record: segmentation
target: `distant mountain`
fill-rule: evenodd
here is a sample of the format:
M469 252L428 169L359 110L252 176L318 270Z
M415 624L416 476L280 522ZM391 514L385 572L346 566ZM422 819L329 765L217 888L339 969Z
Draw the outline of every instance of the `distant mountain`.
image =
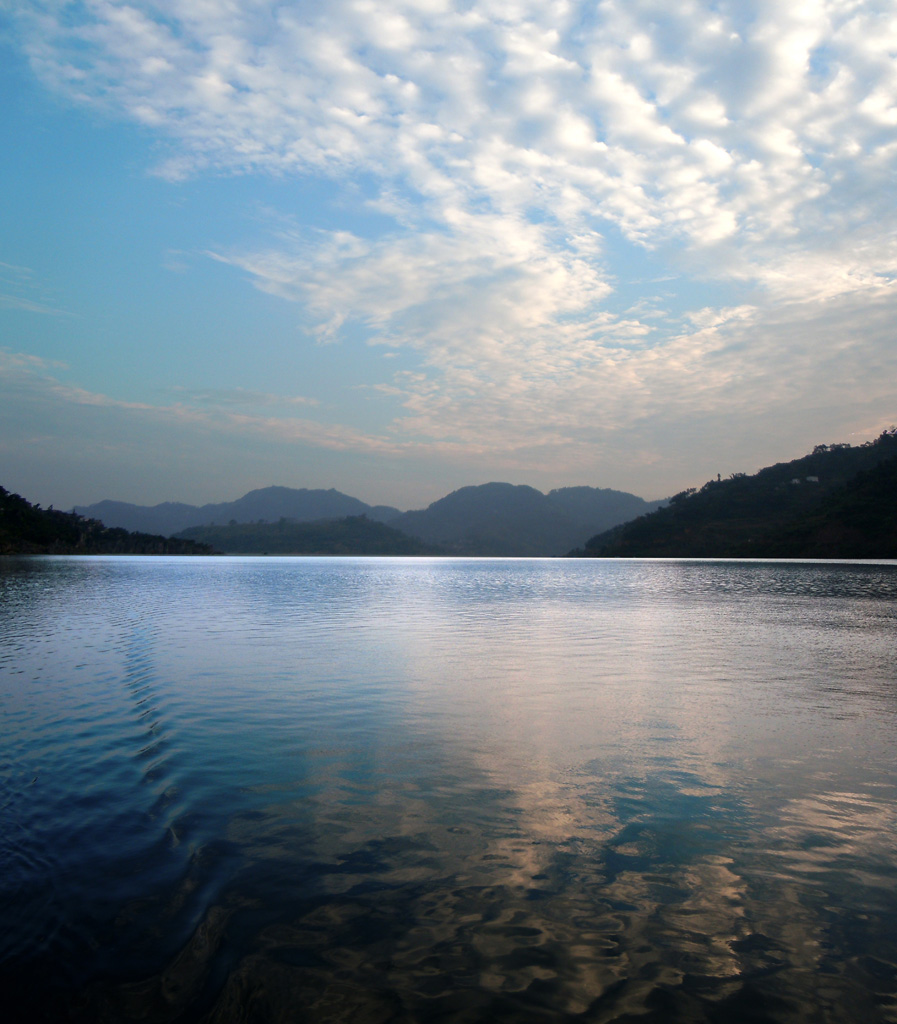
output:
M549 492L548 497L555 505L562 509L569 518L593 533L601 532L662 507L666 502L661 500L647 501L633 494L612 489L583 486L556 489Z
M223 526L195 526L181 532L178 537L210 545L217 551L236 554L305 555L423 555L443 553L438 548L406 535L382 523L370 520L363 516L352 516L340 519L310 522L282 519L274 523L239 523Z
M110 527L150 532L168 536L195 522L194 516L199 511L196 507L184 504L167 502L152 507L142 506L109 500L105 500L88 506L75 506L73 510L76 514L96 519Z
M389 506L372 506L335 490L294 489L274 486L249 492L237 501L196 506L167 502L152 507L109 501L74 508L77 513L99 519L107 525L174 536L195 526L271 523L283 521L310 522L366 516L368 520L390 525L428 545L437 545L453 553L475 555L562 555L592 535L657 508L661 502L649 502L626 492L584 486L560 488L547 495L529 486L494 483L462 488L431 504L427 509L403 513Z
M118 528L108 528L95 519L86 519L78 514L52 509L42 509L23 498L0 487L0 554L211 554L211 548L188 540L173 540L162 536L131 532Z
M529 486L504 483L491 483L483 485L464 487L431 504L427 509L408 512L390 521L390 525L410 535L443 547L451 553L469 555L518 556L561 555L599 529L616 524L657 507L658 503L649 503L623 492L586 487L562 488L547 495Z
M74 507L76 513L98 519L106 525L167 535L178 533L190 527L211 524L276 522L283 518L302 522L364 515L375 521L386 522L400 515L400 510L387 506L372 506L333 489L300 489L273 486L251 491L233 502L207 504L199 507L186 504L166 502L155 506L145 506L106 500L92 505Z
M571 553L598 557L897 558L897 432L885 431L877 440L857 447L848 444L820 445L803 458L765 468L754 475L736 474L726 480L709 481L698 491L691 489L671 497L669 506L589 539L583 549Z

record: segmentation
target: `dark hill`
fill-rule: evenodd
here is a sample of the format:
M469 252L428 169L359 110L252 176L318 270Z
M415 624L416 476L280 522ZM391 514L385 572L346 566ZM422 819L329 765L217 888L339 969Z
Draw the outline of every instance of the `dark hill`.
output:
M296 489L278 486L272 486L251 491L233 502L213 503L198 507L186 504L166 502L155 506L143 506L107 500L88 506L76 506L74 512L99 519L108 526L116 526L131 530L145 530L170 535L194 526L235 522L239 523L276 522L283 518L305 521L363 515L383 523L400 515L399 510L388 506L373 506L333 489Z
M607 488L598 488L586 486L574 486L549 491L548 498L572 520L588 529L590 534L603 531L651 512L664 505L665 501L647 501L633 494Z
M689 490L674 496L667 507L590 539L578 554L595 557L805 557L832 558L897 557L894 537L897 524L895 475L897 471L897 435L888 430L875 441L856 447L847 444L819 445L806 457L762 469L754 475L736 474L728 480L709 481L699 491Z
M180 537L207 544L224 553L286 555L424 555L445 553L434 547L381 523L369 520L364 516L351 516L340 519L306 522L284 519L276 523L237 523L225 526L196 526L181 532Z
M150 507L109 500L105 500L88 506L75 506L73 511L83 516L96 519L108 526L123 529L155 532L166 536L176 532L192 521L198 509L188 504L169 502Z
M484 485L464 487L433 503L425 510L409 512L392 521L392 525L411 535L444 547L451 553L467 555L524 556L555 555L564 553L584 532L579 525L545 495L530 486L502 483L490 483Z
M854 559L897 558L897 513L894 508L897 497L897 455L860 474L825 498L813 512L800 520L772 530L756 545L751 548L751 554L756 555L758 547L762 557L846 558Z
M431 504L427 509L409 512L391 521L392 525L411 535L442 546L453 554L504 556L552 556L561 555L600 529L615 525L657 507L658 502L649 502L625 492L589 487L573 487L554 490L548 496L530 486L505 483L490 483L484 485L464 487Z
M0 487L0 554L210 554L211 548L185 540L173 540L162 536L130 532L120 528L108 528L98 521L79 515L33 505L17 494L11 493Z

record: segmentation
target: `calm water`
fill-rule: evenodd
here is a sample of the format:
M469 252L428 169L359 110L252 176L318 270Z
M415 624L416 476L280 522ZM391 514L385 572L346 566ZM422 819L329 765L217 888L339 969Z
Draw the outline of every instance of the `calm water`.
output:
M0 970L4 1019L68 1021L537 1022L897 1022L897 565L513 560L7 558L0 560Z

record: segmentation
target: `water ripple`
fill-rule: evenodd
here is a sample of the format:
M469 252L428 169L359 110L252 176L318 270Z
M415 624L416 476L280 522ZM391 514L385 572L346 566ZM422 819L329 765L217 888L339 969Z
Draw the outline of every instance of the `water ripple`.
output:
M7 992L29 999L32 1019L94 1021L625 1021L897 1021L897 812L895 712L897 573L892 565L359 559L9 559L0 563L0 859L0 972Z

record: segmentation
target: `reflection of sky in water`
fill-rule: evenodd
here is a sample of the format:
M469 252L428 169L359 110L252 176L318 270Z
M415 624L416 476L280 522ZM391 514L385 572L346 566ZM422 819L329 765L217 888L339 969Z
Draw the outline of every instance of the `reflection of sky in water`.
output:
M858 1020L893 1020L897 982L894 693L897 571L891 566L666 562L57 559L7 562L0 576L4 727L11 753L2 773L3 854L9 870L3 956L19 987L35 986L50 962L64 965L47 1004L78 1016L69 991L87 982L84 1019L276 1019L300 1005L309 1020L595 1019Z

